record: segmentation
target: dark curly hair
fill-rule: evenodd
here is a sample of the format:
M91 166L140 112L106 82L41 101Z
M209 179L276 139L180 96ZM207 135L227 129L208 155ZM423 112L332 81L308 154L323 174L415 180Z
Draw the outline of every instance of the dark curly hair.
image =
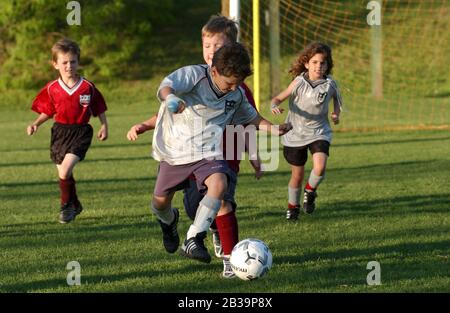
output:
M312 42L301 52L289 71L293 76L297 76L306 71L307 71L305 64L308 63L311 58L316 54L322 54L326 56L327 64L327 70L325 74L326 75L330 74L332 70L333 66L332 54L331 49L327 44L319 42Z
M242 44L236 42L229 44L223 46L215 52L213 57L212 64L217 70L219 74L227 77L231 77L233 76L243 80L252 74L250 63L250 58L249 54L247 50Z

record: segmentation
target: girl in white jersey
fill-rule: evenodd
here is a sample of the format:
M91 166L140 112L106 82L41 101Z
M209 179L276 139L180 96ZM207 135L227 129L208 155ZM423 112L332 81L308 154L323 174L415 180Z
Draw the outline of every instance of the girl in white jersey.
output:
M293 130L281 138L284 149L284 157L291 166L291 176L288 186L288 201L287 220L297 220L300 212L300 195L302 183L304 176L304 166L307 160L307 149L311 152L313 160L313 167L304 190L303 208L305 212L309 214L313 212L315 208L316 189L324 178L327 159L329 155L329 148L332 138L332 131L328 119L328 107L332 98L334 103L334 110L331 114L331 118L334 124L338 124L342 103L341 97L336 83L330 75L333 65L331 50L328 45L318 42L313 42L302 51L294 63L290 71L294 78L289 87L272 99L271 110L273 114L281 114L284 110L278 106L289 97L289 110L286 121L293 125Z

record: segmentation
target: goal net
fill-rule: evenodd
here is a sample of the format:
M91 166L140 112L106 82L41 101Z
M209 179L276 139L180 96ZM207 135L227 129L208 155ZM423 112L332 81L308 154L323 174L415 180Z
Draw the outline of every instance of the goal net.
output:
M276 4L278 8L280 57L279 62L280 80L278 92L287 87L292 78L288 72L292 63L303 48L312 41L321 41L331 45L333 52L334 69L332 75L337 81L343 96L344 108L339 129L377 130L435 128L450 128L450 0L385 0L371 1L351 0L341 1L324 0L320 1L300 0L279 0ZM260 109L264 115L269 113L272 78L269 70L271 57L270 48L270 7L274 0L259 0L260 64ZM252 12L253 0L241 0L240 39L253 55L253 17ZM248 84L253 87L251 79Z

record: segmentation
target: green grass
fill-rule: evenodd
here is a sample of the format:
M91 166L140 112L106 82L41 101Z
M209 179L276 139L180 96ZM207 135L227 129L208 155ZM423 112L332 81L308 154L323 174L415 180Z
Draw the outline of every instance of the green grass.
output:
M320 187L317 212L310 216L302 214L299 223L287 223L284 218L290 169L281 156L278 171L266 173L262 180L256 182L247 161L243 162L237 192L240 238L255 237L263 240L272 248L273 266L267 277L258 281L223 280L219 276L222 269L221 261L214 258L209 266L166 253L162 246L160 228L148 207L156 176L157 163L150 158L151 133L143 135L136 143L127 142L124 135L131 125L143 119L156 109L154 101L149 105L137 102L123 107L121 100L112 100L108 112L111 133L108 141L101 143L95 140L85 160L76 167L77 189L86 210L72 224L62 225L57 222L59 195L55 168L49 159L49 123L45 124L34 137L26 137L25 127L34 117L33 112L2 111L0 119L1 142L0 179L0 292L298 292L450 292L450 278L448 272L450 213L450 135L445 131L353 132L336 133L331 152L326 179ZM67 263L73 260L81 264L82 286L70 287L66 284ZM368 261L378 261L381 266L381 286L368 286L366 282ZM185 213L181 213L180 234L184 237L190 222ZM181 208L181 193L175 196L175 205ZM98 130L98 120L93 120L93 126ZM212 246L208 237L207 244L211 252ZM307 173L312 165L308 160Z
M150 158L152 133L146 134L133 144L124 138L130 126L145 119L158 110L155 95L163 75L182 65L200 63L200 28L210 15L219 11L219 0L208 6L204 2L183 11L184 18L148 39L155 48L139 56L147 61L128 67L137 80L96 82L108 102L110 137L104 144L94 140L86 159L74 169L78 192L86 210L72 224L61 225L57 222L59 195L56 170L49 158L49 121L32 138L25 135L25 127L37 116L28 109L37 90L2 90L0 97L0 292L294 292L450 292L449 257L450 246L450 134L442 130L409 130L393 132L336 132L325 180L320 187L316 213L310 216L302 214L299 223L289 224L284 220L290 169L281 155L278 171L267 173L260 182L255 180L248 162L243 161L237 192L240 238L255 237L264 240L270 247L274 257L273 266L267 277L253 282L221 279L222 262L214 258L209 266L166 253L162 246L159 226L150 212L149 205L156 177L157 163ZM357 128L381 130L396 126L448 125L450 118L449 102L448 63L442 61L448 50L448 40L443 39L437 50L434 41L438 36L408 37L406 42L402 37L415 27L416 19L397 24L407 29L400 32L389 31L384 41L385 71L385 100L377 102L370 98L369 62L363 28L355 30L356 37L340 43L340 37L334 38L335 76L341 86L346 109L336 130ZM66 284L67 263L74 260L81 264L82 286L70 287ZM381 286L366 285L367 265L372 260L381 264ZM264 116L280 123L285 117L273 118L269 112L268 87L263 83L261 110ZM189 226L189 218L182 212L179 230L183 238ZM294 57L284 55L282 69L284 74ZM174 206L182 207L181 194L176 194ZM365 4L357 8L365 18L366 11ZM447 11L442 11L441 23L445 26ZM409 89L403 84L411 78L414 83ZM288 84L289 75L282 77L283 86ZM97 131L99 124L95 119L91 121ZM308 161L306 173L310 171L312 161ZM207 246L213 251L208 237ZM415 60L429 60L423 64Z

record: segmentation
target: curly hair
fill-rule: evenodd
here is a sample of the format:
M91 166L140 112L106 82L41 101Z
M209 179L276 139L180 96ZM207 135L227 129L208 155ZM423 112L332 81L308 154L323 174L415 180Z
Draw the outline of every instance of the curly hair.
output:
M289 71L293 76L297 76L306 71L307 71L305 64L308 63L311 58L316 54L322 54L326 56L327 66L327 70L325 74L326 75L330 74L332 70L333 66L332 54L331 49L327 44L319 42L312 42L300 53L298 57L294 62L290 70Z
M229 77L233 76L243 80L244 79L252 74L250 63L250 57L248 52L246 48L241 44L236 42L229 44L223 46L215 52L213 58L212 62L212 66L216 68L219 74L224 76Z

